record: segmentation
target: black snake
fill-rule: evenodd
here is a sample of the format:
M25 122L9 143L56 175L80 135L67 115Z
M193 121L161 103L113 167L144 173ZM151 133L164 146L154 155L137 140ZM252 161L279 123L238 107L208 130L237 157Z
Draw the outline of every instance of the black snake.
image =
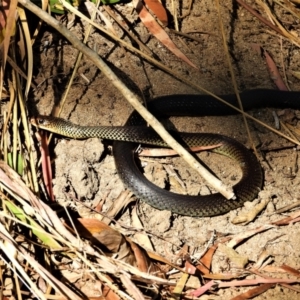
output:
M230 157L238 162L243 172L241 180L233 188L238 200L227 200L219 193L203 196L192 196L176 194L160 188L150 182L144 177L135 161L134 152L138 143L162 146L167 146L151 128L146 127L138 113L134 112L128 119L126 126L120 127L94 126L80 126L58 118L39 116L31 119L32 124L40 128L65 136L78 139L93 137L98 137L104 139L114 140L113 151L118 173L125 184L129 188L141 199L158 209L166 209L179 214L199 217L219 215L242 206L244 202L253 200L257 195L263 184L263 176L260 164L252 152L233 139L222 135L207 133L188 133L170 132L173 136L187 146L202 145L213 145L221 143L223 145L211 151ZM174 116L192 116L223 115L236 114L235 110L207 95L171 95L157 98L148 104L148 110L157 117ZM261 107L287 107L296 109L300 108L300 92L286 92L260 89L262 90L252 90L241 93L244 110ZM220 96L230 104L237 106L236 97L232 95Z

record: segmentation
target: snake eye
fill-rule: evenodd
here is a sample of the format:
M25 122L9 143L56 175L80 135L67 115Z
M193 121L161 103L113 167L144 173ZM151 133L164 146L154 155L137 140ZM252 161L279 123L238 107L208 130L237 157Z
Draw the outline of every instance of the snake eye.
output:
M39 120L38 118L38 123L39 125L43 125L45 123L45 119L40 118Z

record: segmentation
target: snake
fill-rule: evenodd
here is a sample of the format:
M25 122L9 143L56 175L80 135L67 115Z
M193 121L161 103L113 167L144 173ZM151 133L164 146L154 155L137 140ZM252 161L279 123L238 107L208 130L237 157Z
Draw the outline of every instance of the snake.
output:
M232 158L240 166L242 173L241 179L232 187L236 196L236 200L229 200L219 193L192 196L179 194L160 188L148 180L143 174L140 167L135 158L135 150L138 144L143 144L164 147L169 147L153 129L148 127L138 113L134 111L130 116L124 126L82 126L60 118L39 115L31 118L32 125L44 130L66 137L76 139L83 139L95 137L107 140L113 140L113 155L115 159L117 172L125 185L139 198L155 208L162 210L169 210L177 214L195 217L210 217L223 214L240 207L247 201L253 201L258 195L263 186L264 175L260 163L252 151L234 139L223 135L212 133L193 133L169 131L172 136L186 147L216 145L222 145L210 151ZM174 116L216 116L237 114L236 110L208 95L181 94L161 96L147 103L147 109L158 118ZM300 109L300 92L289 92L265 89L255 89L239 93L245 111L255 108L266 107ZM238 107L236 95L221 95L222 99L232 105Z

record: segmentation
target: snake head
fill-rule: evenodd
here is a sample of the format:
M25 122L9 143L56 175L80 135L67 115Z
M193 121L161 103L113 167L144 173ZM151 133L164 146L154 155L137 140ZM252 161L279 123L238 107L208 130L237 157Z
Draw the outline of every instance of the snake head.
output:
M47 131L47 126L51 125L50 119L51 118L47 116L43 116L39 115L41 116L33 117L31 118L30 121L32 125L41 129L46 129Z
M58 132L58 128L63 124L68 122L64 120L56 117L39 115L39 116L30 118L30 121L32 125L40 129L41 129L55 133L60 133Z
M61 118L59 118L51 116L46 116L40 115L36 117L32 117L30 120L31 124L39 129L45 130L54 133L67 137L76 138L78 137L75 135L70 128L76 128L78 127L74 124Z

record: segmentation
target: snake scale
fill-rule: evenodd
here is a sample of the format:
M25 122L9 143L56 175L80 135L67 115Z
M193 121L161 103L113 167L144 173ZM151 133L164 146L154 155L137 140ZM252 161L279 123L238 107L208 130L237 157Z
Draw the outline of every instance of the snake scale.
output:
M212 151L229 157L237 161L241 168L243 174L241 179L233 188L238 200L228 200L218 193L202 196L192 196L176 194L160 188L147 180L144 176L135 160L134 151L138 143L161 146L167 146L151 128L146 127L144 122L137 112L133 112L124 127L89 126L80 126L59 118L40 116L31 119L32 124L42 129L68 137L78 139L93 137L104 139L114 140L113 151L118 173L124 183L138 197L154 207L160 209L165 209L183 215L202 217L219 215L242 206L245 201L251 201L255 198L262 187L263 181L263 174L260 164L253 153L244 146L233 139L221 135L209 133L188 133L170 132L173 136L187 146L223 144ZM148 104L148 108L156 117L183 116L229 115L237 112L208 95L170 95L156 98ZM300 109L300 92L289 92L261 89L257 89L241 93L242 104L245 110L261 107L291 108ZM230 104L237 106L236 97L232 95L226 95L221 97Z

